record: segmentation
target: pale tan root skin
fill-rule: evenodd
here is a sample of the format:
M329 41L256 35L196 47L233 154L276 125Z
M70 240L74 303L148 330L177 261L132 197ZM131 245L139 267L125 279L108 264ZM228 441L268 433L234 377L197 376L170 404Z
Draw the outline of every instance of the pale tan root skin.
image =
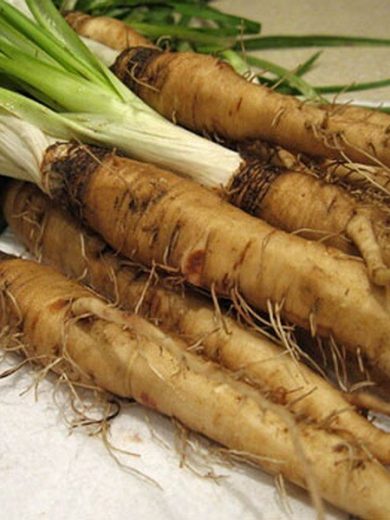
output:
M390 416L390 403L385 401L381 398L368 392L361 391L361 392L350 393L345 395L346 400L355 406L364 409L371 410L378 413L388 415Z
M155 47L152 43L129 26L118 20L108 17L93 17L85 13L77 11L73 11L68 13L65 18L71 27L80 35L94 40L104 44L113 49L120 50L130 47L136 46Z
M385 131L390 129L390 114L382 111L360 106L356 106L346 103L336 103L323 104L323 109L334 115L339 115L344 117L352 122L358 122L364 124L368 123L378 125L383 127Z
M312 167L321 172L324 172L323 176L332 180L338 180L344 183L344 185L349 186L358 190L361 187L369 192L368 195L371 199L379 201L383 200L384 205L388 205L388 198L390 194L390 172L389 168L353 163L338 161L325 160L314 162ZM364 199L364 193L359 193L359 196Z
M57 196L63 202L68 197L68 206L91 227L100 233L114 249L142 264L151 266L155 263L174 270L192 284L214 291L221 296L230 297L238 292L249 304L266 311L272 306L279 305L281 314L286 319L323 336L331 336L354 352L358 348L374 364L390 375L390 323L385 290L372 284L361 261L352 259L336 250L278 230L228 204L215 194L191 182L159 168L116 156L111 153L94 160L99 150L73 145L59 145L48 149L43 167L44 175L49 176L54 184L66 181L62 189L58 187ZM71 192L65 193L65 186L72 182Z
M211 56L192 53L172 53L150 48L147 53L143 47L125 50L119 57L113 67L115 74L149 105L166 117L192 130L211 136L215 135L233 141L260 139L282 146L292 151L331 158L341 158L369 164L383 164L390 167L390 138L388 127L367 122L363 123L317 105L278 93L264 86L251 83L238 74L227 64Z
M390 172L389 168L352 162L341 159L329 159L313 158L303 154L295 154L279 146L270 144L260 140L237 143L225 143L231 148L235 148L240 154L258 159L267 165L312 175L328 183L340 185L345 189L352 193L357 200L373 203L381 207L383 211L389 212L390 188Z
M215 310L205 298L186 292L171 290L163 281L157 282L146 274L140 275L139 269L129 266L123 258L113 254L97 236L87 232L71 217L57 208L34 186L26 183L14 182L4 194L4 210L9 224L15 233L33 253L44 261L52 264L69 276L80 279L111 300L132 311L138 308L142 315L154 320L171 333L179 334L192 346L198 345L197 351L218 362L236 373L238 377L248 378L261 388L274 402L288 406L301 420L314 421L321 426L358 440L377 458L384 463L390 462L390 444L389 435L376 428L353 410L341 395L320 377L282 351L280 347L264 337L244 329L228 316L216 316Z
M344 250L351 249L344 236L352 240L361 252L367 263L371 277L376 284L387 285L390 280L390 270L386 267L390 264L382 257L387 254L389 248L384 240L384 244L378 244L376 235L370 218L367 218L367 211L361 212L353 220L348 228L343 219L343 214L339 217L335 208L323 221L323 207L315 213L306 211L301 206L309 199L300 198L301 194L289 189L283 190L285 175L278 180L278 190L283 192L279 195L284 199L284 206L292 210L298 201L299 225L295 226L295 222L290 219L290 213L283 212L283 219L279 215L278 206L266 201L259 206L257 213L270 223L288 231L309 230L304 236L310 239L317 239L319 231L320 238L329 237L328 243L333 246L340 247ZM122 49L137 45L136 40L126 45L124 34L131 30L127 25L116 20L104 17L93 17L76 12L68 15L68 20L71 26L82 35L90 37L117 49ZM350 125L359 124L363 125L368 124L372 121L385 121L389 120L387 125L383 125L383 132L390 128L390 117L386 115L379 115L374 111L354 107L329 105L324 111L328 117L344 117L348 120ZM137 67L133 66L137 63L137 58L131 65L131 70L127 64L123 70L120 64L116 68L118 75L124 80L131 75L135 76ZM337 197L337 187L329 187L327 192L336 192L332 199ZM197 130L204 129L194 121L191 126ZM351 200L349 213L353 213L355 209ZM145 64L146 70L142 74L147 74L148 63L140 63L143 68ZM129 77L127 83L134 82L134 78ZM256 179L250 179L251 185L256 183ZM315 185L315 180L311 179L310 183ZM198 118L197 114L193 113L193 117ZM347 223L353 218L349 216ZM147 50L145 55L150 58ZM272 196L266 198L272 201ZM340 195L340 199L347 198ZM385 245L386 252L382 251ZM266 209L262 210L265 203ZM140 88L134 84L134 88ZM384 233L379 234L383 238ZM314 205L310 206L311 211ZM139 60L143 59L140 55ZM322 189L323 193L327 190Z
M293 432L283 410L273 405L247 384L237 382L215 365L183 351L172 339L141 318L123 313L107 305L93 294L49 268L24 260L4 258L0 263L0 293L3 312L0 319L2 327L10 327L10 332L21 332L31 354L38 357L46 364L61 356L65 361L63 371L70 362L72 378L92 382L113 393L134 398L141 403L177 419L188 427L205 435L230 448L241 452L272 474L282 473L285 477L301 486L305 486L304 466L292 438L295 432L310 464L310 473L323 497L340 507L365 518L386 520L390 514L387 500L390 483L390 475L381 465L371 460L360 450L337 436L303 425Z
M68 13L65 17L69 24L78 34L92 39L114 49L123 51L130 47L143 46L154 46L152 42L133 29L127 24L113 18L102 16L91 16L81 12L74 11ZM370 109L345 103L332 102L332 103L321 105L321 109L327 111L333 116L338 115L352 122L357 122L364 124L368 123L382 126L386 131L390 126L390 115L378 110Z
M311 240L318 240L337 248L348 254L357 254L357 250L365 260L371 280L378 285L388 285L390 281L390 237L389 214L373 204L359 202L338 185L327 183L319 179L314 174L282 169L255 162L249 161L247 168L243 168L233 179L229 191L231 192L230 201L245 211L263 219L270 224L280 229L297 234Z

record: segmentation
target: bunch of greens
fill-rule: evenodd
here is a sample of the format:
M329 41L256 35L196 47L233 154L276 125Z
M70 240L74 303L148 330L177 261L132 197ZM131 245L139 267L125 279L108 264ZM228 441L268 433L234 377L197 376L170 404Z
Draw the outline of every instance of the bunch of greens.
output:
M220 185L239 168L241 161L239 154L173 124L146 105L91 53L56 10L50 0L25 0L34 21L27 17L4 0L0 0L0 85L7 88L0 88L0 125L2 112L17 119L10 139L14 142L20 142L31 130L20 130L18 119L37 127L41 132L55 138L68 140L75 138L85 142L119 149L136 159L154 163L187 176L192 176L205 185ZM0 171L14 176L15 170L15 161L19 161L17 153L9 153L10 143L3 139L0 126L0 158L7 156L7 165L0 164ZM18 171L24 171L28 178L35 175L35 169L31 172L31 161L24 161L23 166L17 162ZM37 148L38 137L32 147L29 137L23 148ZM48 143L39 138L40 146L47 148ZM11 125L7 119L6 127ZM20 91L28 95L20 95Z

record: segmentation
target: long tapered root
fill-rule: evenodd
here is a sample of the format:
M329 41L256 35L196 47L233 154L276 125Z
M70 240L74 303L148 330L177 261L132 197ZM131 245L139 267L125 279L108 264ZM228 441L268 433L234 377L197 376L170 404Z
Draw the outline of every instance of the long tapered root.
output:
M136 46L154 46L151 42L135 31L128 25L116 19L108 17L92 17L85 13L78 11L68 12L65 18L69 24L76 32L82 36L93 39L104 44L113 49L122 50L125 48Z
M221 296L229 297L232 290L238 289L248 303L267 312L269 302L280 305L285 319L325 336L331 336L352 350L361 349L374 365L380 366L385 373L390 373L389 322L385 291L372 285L368 278L365 266L333 249L279 231L231 206L215 194L193 183L161 169L88 147L75 144L59 144L48 149L43 165L43 174L57 186L52 193L81 219L100 233L113 248L136 261L151 267L155 264L164 266L194 285L216 291Z
M387 127L371 123L354 121L316 105L300 101L292 97L279 94L261 85L252 84L234 72L230 66L213 57L191 53L172 53L139 47L126 50L119 56L113 67L114 73L147 103L164 116L188 128L207 135L214 135L233 141L260 139L282 146L293 151L331 158L345 159L370 164L390 166L390 139Z
M79 278L105 296L125 308L155 321L171 333L179 334L191 345L187 348L192 352L199 352L235 372L236 376L252 381L274 402L285 405L298 417L320 424L326 423L328 428L350 438L354 438L383 463L390 462L390 436L378 429L354 411L336 390L303 365L284 353L281 348L265 337L243 329L229 317L216 312L205 298L171 288L166 280L153 277L153 272L140 274L139 266L132 266L122 258L111 251L97 236L89 234L68 215L53 206L47 198L31 185L14 182L5 193L4 212L11 227L31 251L37 252L44 261L51 263L73 278ZM67 243L67 248L62 248L61 243ZM80 310L80 301L76 304Z
M390 199L390 169L388 168L358 163L342 159L313 158L301 153L293 153L280 146L270 144L260 140L249 141L234 143L225 143L231 147L236 148L244 156L250 156L261 161L263 164L292 171L309 174L329 183L340 185L357 195L360 200L382 203L385 209Z
M356 200L339 186L325 183L309 172L305 173L286 170L275 166L269 166L253 161L248 161L247 165L234 177L227 191L231 202L247 212L264 219L270 224L287 231L297 233L308 239L324 242L348 254L354 255L358 251L366 263L371 280L378 285L385 286L389 284L390 268L390 237L386 230L388 218L387 213L372 205L363 204Z
M386 401L380 397L368 392L363 391L353 392L354 393L345 394L345 399L353 405L358 407L362 409L370 410L377 413L385 415L390 416L390 403Z
M304 424L297 425L286 410L271 403L250 385L238 381L217 366L183 350L177 342L139 317L127 315L111 308L106 316L103 303L91 293L52 270L29 261L6 258L0 261L0 280L12 297L5 298L4 313L0 316L1 324L8 323L23 334L29 353L42 356L44 363L59 372L66 369L71 379L91 381L95 384L119 395L132 397L141 403L169 416L176 418L186 426L207 436L237 452L244 453L246 458L272 474L280 474L298 485L309 489L320 511L322 497L342 508L365 518L386 519L390 513L386 500L390 483L390 476L382 466L371 459L359 448L338 436ZM54 364L52 360L59 357L67 362L62 366Z
M130 30L126 24L102 17L85 17L85 24L76 22L82 15L68 15L68 22L80 33L113 48L124 51L113 66L115 73L146 102L169 119L198 132L234 140L263 139L296 151L333 158L349 159L364 163L390 166L390 152L389 139L390 117L372 110L334 104L324 105L306 103L274 92L263 86L250 83L234 72L231 67L212 57L193 53L167 53L156 49L146 53L144 47L151 47L150 42L141 42L140 47L135 47L136 41L133 36L127 38L133 42L126 46L124 35ZM113 25L112 36L108 34L110 25Z
M376 285L388 286L390 283L390 268L384 263L382 253L376 238L372 223L367 215L367 212L362 211L356 213L349 222L346 229L347 236L349 236L358 247L366 263L371 278Z

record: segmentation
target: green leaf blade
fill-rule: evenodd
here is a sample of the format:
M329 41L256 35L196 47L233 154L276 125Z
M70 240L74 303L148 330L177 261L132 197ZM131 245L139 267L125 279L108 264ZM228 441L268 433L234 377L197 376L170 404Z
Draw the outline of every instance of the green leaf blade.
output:
M261 36L253 38L247 38L243 40L243 44L246 50L274 49L287 48L320 47L358 46L390 46L390 39L359 37L328 35L312 35L296 36L274 35L272 36Z

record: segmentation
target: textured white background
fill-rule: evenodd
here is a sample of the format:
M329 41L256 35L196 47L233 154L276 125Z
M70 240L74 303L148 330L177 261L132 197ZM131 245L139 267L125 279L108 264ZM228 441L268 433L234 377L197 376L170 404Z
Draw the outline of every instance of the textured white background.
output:
M37 402L32 390L25 393L33 381L33 372L27 368L0 383L0 517L9 520L115 520L119 519L198 520L202 517L215 520L252 520L312 519L315 515L302 491L288 487L290 512L281 502L272 480L260 471L241 465L230 468L212 461L209 466L218 474L225 476L217 481L196 476L190 469L179 467L180 457L174 447L175 429L171 422L139 407L127 405L114 423L113 443L136 453L141 457L121 457L122 461L143 472L157 481L161 488L145 482L119 467L108 453L100 439L88 436L83 430L70 432L52 398L55 380L48 377L41 385ZM317 32L390 37L390 4L388 0L284 0L248 1L222 1L215 3L230 12L257 19L263 22L263 34L297 34ZM390 76L389 48L324 49L320 64L307 78L318 84L375 80ZM292 68L308 57L314 50L264 51L263 56ZM390 101L390 88L353 95L372 101ZM15 242L7 236L0 239L0 249L14 250ZM210 469L205 461L194 463L197 471L206 474ZM343 514L330 510L329 518L346 518Z

